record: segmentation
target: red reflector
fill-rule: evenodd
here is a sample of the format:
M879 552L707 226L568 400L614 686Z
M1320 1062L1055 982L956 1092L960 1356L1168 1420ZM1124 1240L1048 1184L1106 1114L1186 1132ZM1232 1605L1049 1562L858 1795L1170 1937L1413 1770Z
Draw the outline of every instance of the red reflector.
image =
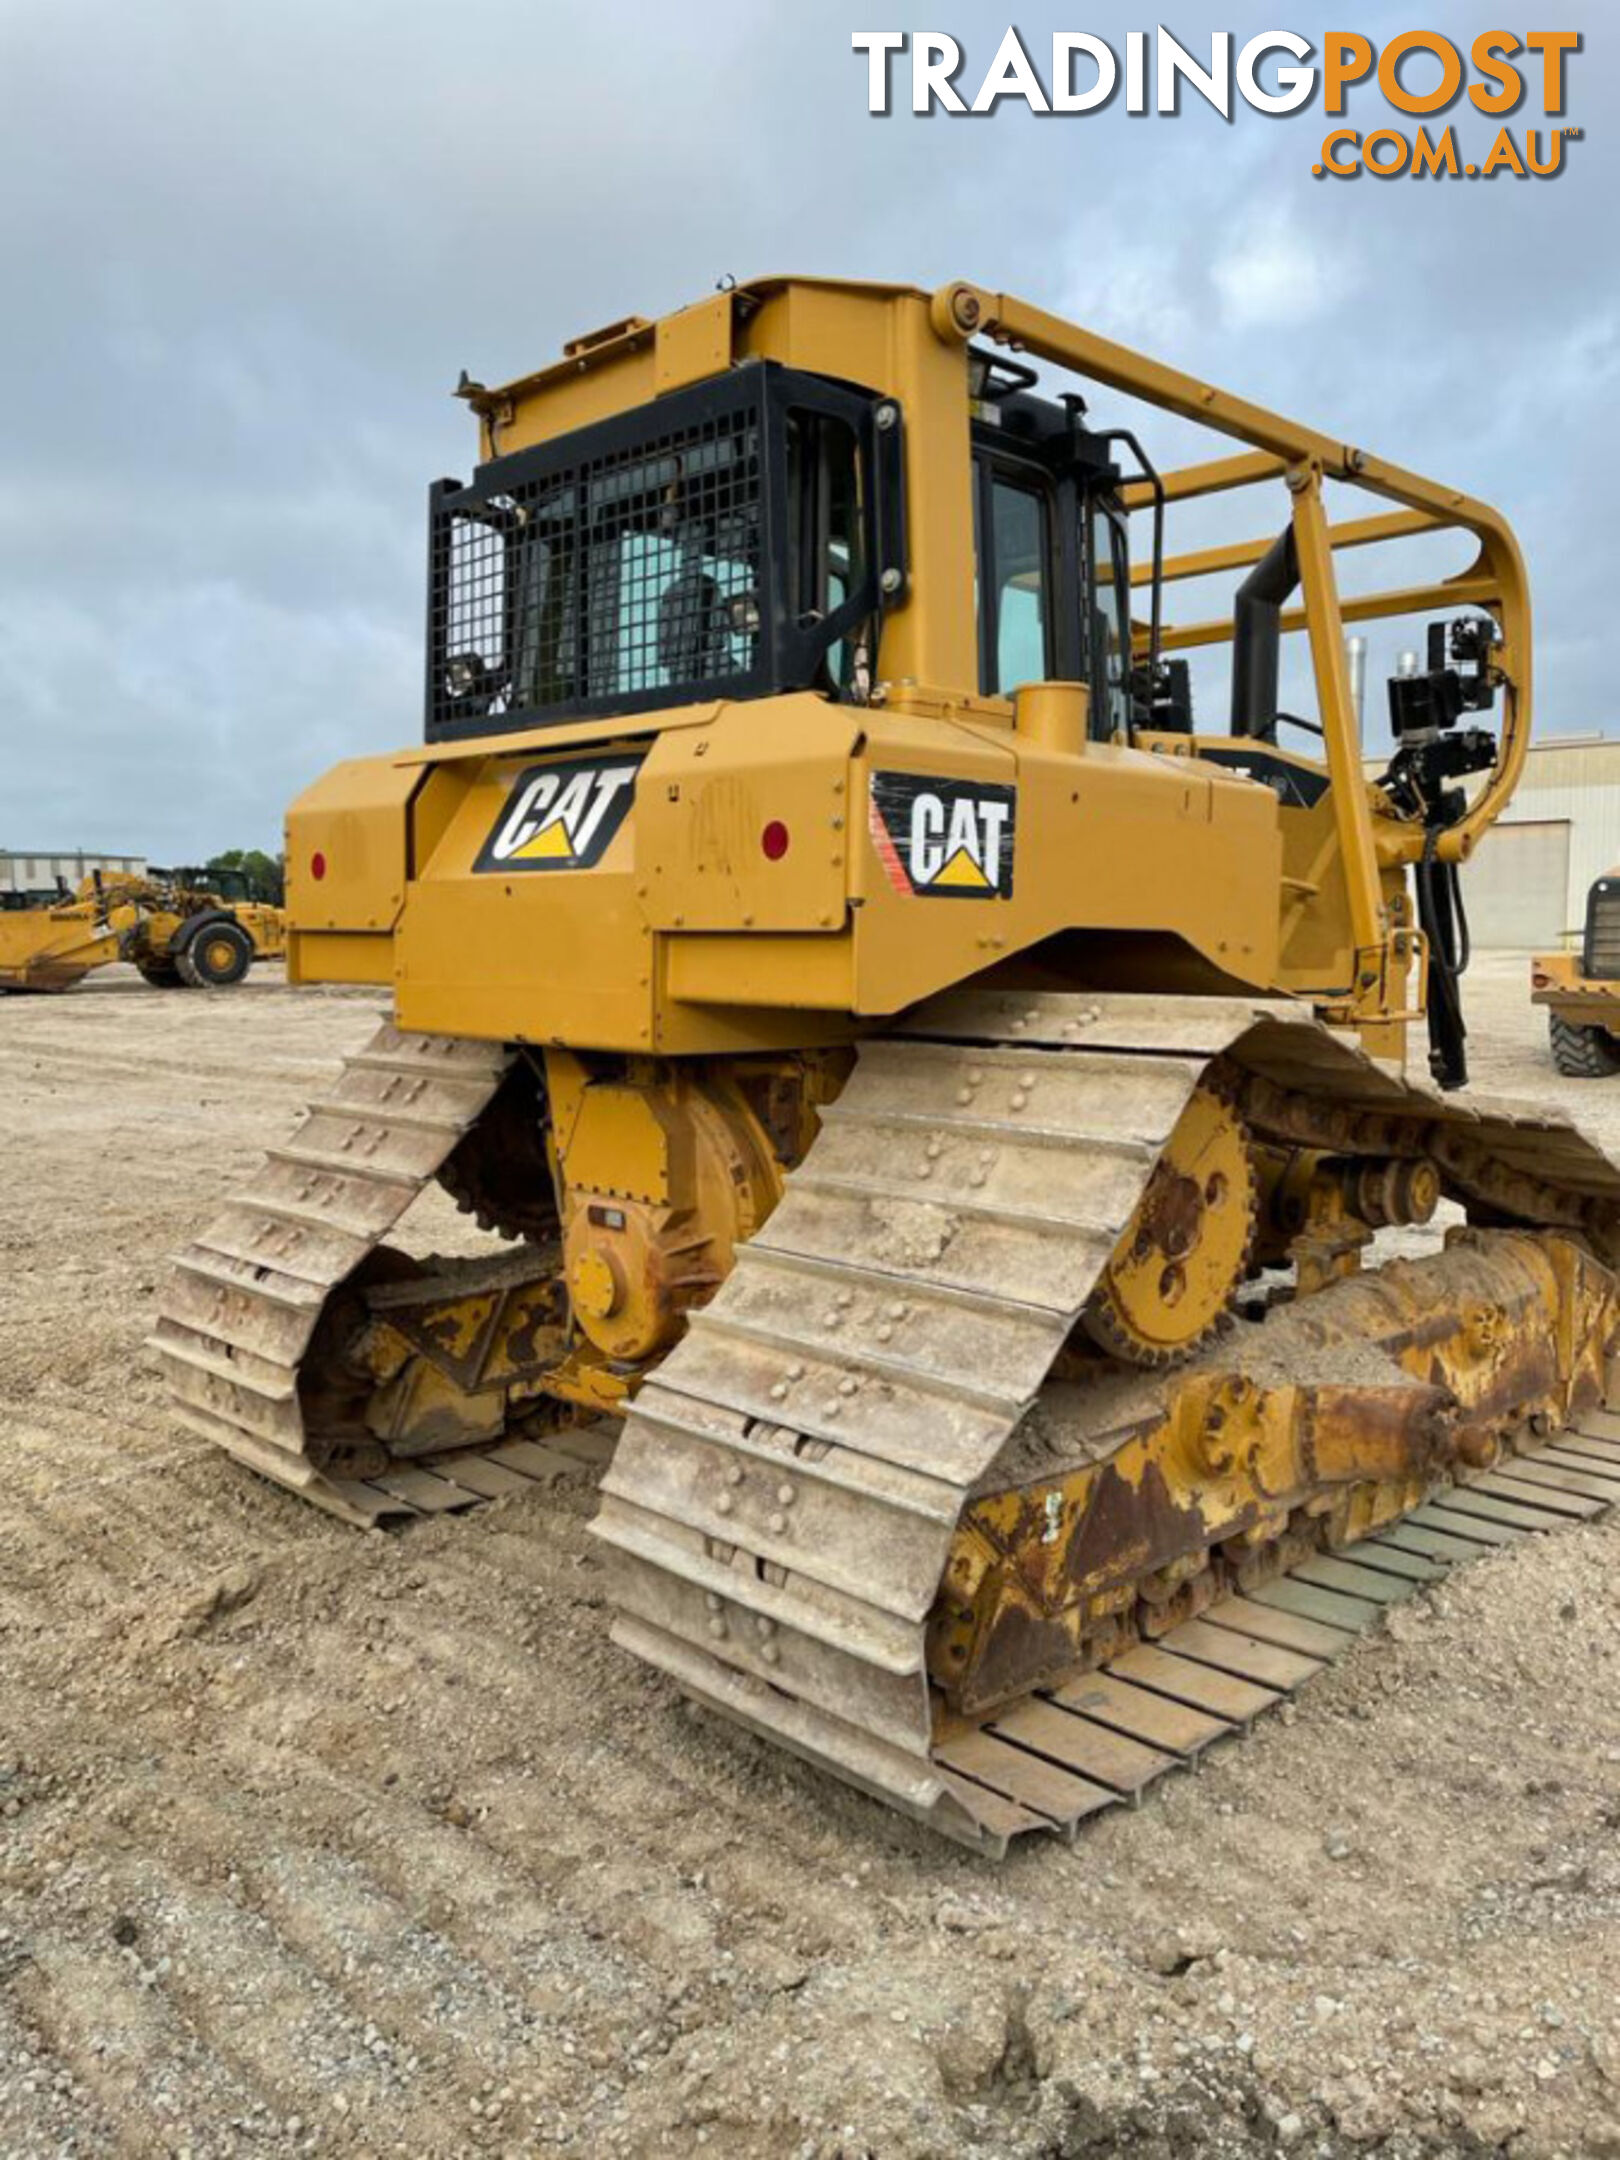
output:
M327 867L327 862L323 852L317 851L311 857L310 867L312 876L317 882L325 878Z
M767 860L779 861L788 851L790 840L788 828L780 820L772 820L764 827L761 837L762 850Z

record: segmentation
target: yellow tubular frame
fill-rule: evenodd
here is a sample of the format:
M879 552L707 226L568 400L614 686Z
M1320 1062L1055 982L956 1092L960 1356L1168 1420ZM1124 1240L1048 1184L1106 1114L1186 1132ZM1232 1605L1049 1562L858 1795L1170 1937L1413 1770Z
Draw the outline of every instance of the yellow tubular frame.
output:
M1437 839L1439 859L1462 862L1507 805L1522 773L1531 724L1530 607L1523 561L1511 528L1490 506L1170 368L1010 296L957 282L936 291L929 307L937 335L963 341L976 335L1091 378L1248 445L1248 451L1165 474L1166 501L1183 501L1282 479L1289 489L1305 606L1283 612L1282 628L1308 631L1359 947L1374 947L1381 939L1378 868L1416 861L1426 845L1421 828L1371 814L1344 656L1343 625L1467 605L1489 611L1503 641L1495 657L1504 689L1504 710L1496 764L1464 818ZM1480 546L1475 563L1451 579L1378 591L1340 602L1333 573L1333 552L1451 528L1473 533ZM1258 562L1276 537L1273 530L1257 540L1166 559L1163 577L1170 583ZM1322 482L1343 481L1403 506L1396 512L1330 526L1323 511ZM1161 648L1168 652L1231 640L1231 620L1166 627ZM1145 482L1125 489L1127 506L1143 507L1153 498ZM1133 572L1133 582L1145 582L1151 571Z

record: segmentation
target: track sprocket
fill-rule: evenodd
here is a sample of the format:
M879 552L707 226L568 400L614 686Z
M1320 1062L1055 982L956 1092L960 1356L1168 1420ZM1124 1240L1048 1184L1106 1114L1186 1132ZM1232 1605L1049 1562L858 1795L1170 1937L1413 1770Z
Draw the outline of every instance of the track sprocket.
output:
M1094 1343L1114 1357L1136 1367L1161 1368L1193 1354L1216 1335L1243 1281L1254 1240L1257 1202L1251 1139L1239 1114L1207 1081L1193 1092L1155 1166L1149 1182L1083 1314L1081 1325Z
M492 1101L437 1172L437 1180L462 1212L473 1217L481 1228L506 1238L545 1242L557 1238L560 1229L553 1173L546 1146L547 1104L543 1079L534 1065L521 1057L508 1073Z

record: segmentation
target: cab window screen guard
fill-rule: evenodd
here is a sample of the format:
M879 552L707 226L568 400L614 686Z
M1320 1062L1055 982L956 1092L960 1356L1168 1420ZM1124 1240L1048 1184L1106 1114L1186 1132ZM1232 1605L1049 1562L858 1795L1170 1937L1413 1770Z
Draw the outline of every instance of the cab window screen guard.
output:
M751 698L804 687L857 697L871 680L881 608L904 595L903 424L894 402L769 363L756 363L480 468L469 485L443 480L431 490L426 725L429 741L505 731L581 715L628 713L720 697Z

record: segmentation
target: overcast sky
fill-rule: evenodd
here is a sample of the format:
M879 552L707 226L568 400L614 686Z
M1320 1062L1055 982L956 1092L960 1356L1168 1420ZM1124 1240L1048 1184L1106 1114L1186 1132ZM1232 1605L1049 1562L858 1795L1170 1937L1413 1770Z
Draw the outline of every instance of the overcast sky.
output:
M961 41L970 96L1010 16L968 4L904 14L725 0L555 6L544 0L0 0L0 427L0 847L135 850L160 860L277 841L285 802L332 761L419 736L425 487L473 461L469 417L448 395L461 367L492 381L545 362L568 336L632 311L652 316L708 292L720 275L796 270L936 283L956 275L1014 291L1497 502L1517 524L1535 582L1541 730L1610 727L1620 347L1616 64L1611 11L1572 4L1558 21L1588 25L1587 49L1570 62L1568 121L1587 130L1551 182L1316 181L1322 103L1277 120L1238 105L1231 125L1190 96L1179 117L1054 117L870 117L851 27L939 28ZM1465 44L1498 13L1459 5L1328 11L1301 6L1220 14L1239 41L1264 28L1442 29ZM1155 15L1099 5L1013 17L1044 72L1053 28L1090 30L1117 43ZM1167 26L1207 56L1211 15L1177 7ZM1462 105L1454 116L1482 152L1495 128ZM1386 124L1375 92L1351 104L1351 123ZM1532 98L1513 122L1547 126Z

